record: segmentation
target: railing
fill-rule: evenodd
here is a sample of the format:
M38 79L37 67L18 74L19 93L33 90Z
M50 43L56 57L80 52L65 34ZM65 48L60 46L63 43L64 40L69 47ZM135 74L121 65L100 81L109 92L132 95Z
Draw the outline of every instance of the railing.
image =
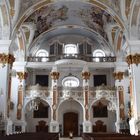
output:
M74 54L72 55L62 54L64 55L55 55L47 57L28 57L27 61L30 62L53 62L58 60L67 59L74 59L81 60L89 62L114 62L116 61L116 57L110 57L112 56L106 57L95 57L87 55Z
M50 87L44 87L37 84L38 85L34 85L26 87L26 96L28 97L32 96L30 97L41 97L39 96L46 97L50 97L52 90L52 88ZM112 98L116 96L115 91L117 90L113 87L103 86L97 86L99 87L94 88L96 87L89 87L89 92L91 97L96 98L100 98L101 96L108 97L112 97ZM82 98L83 96L83 87L71 88L61 87L56 88L58 89L58 96L61 98L71 98L69 97L78 98Z

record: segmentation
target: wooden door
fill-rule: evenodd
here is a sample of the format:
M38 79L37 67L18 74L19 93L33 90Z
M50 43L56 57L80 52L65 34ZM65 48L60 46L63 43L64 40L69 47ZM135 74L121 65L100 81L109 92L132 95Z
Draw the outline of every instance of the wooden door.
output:
M73 136L78 136L78 114L77 113L69 112L67 113L65 113L64 116L64 136L69 136L69 132L72 132L73 134Z

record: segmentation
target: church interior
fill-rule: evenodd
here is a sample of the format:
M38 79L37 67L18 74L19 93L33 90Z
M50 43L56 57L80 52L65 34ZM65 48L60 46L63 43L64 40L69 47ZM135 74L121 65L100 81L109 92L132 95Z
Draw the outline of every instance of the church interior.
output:
M12 136L18 136L16 137L26 134L23 139L29 134L34 135L34 140L37 140L37 134L43 133L42 140L46 137L49 137L48 140L57 140L64 137L72 139L75 137L80 137L84 140L101 140L97 135L102 134L102 140L106 140L114 137L114 140L118 140L118 136L127 135L127 138L120 138L122 140L131 138L134 140L139 139L140 131L140 76L139 78L140 69L140 0L0 0L0 139L7 140L16 140L9 137ZM105 137L110 133L110 138Z

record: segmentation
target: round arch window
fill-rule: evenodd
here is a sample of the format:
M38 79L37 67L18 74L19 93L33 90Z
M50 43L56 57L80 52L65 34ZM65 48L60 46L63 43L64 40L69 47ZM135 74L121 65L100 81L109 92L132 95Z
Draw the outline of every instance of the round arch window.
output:
M95 62L99 62L101 60L98 58L103 57L105 57L105 55L104 51L103 51L99 49L95 50L93 53L93 57L97 57L95 58Z
M65 87L74 87L72 88L77 87L79 86L79 79L77 77L73 76L69 76L65 77L62 81L62 85Z
M44 62L48 61L48 58L45 57L48 57L48 52L46 50L42 49L41 49L37 51L36 56L37 57L42 57L42 60L40 61Z

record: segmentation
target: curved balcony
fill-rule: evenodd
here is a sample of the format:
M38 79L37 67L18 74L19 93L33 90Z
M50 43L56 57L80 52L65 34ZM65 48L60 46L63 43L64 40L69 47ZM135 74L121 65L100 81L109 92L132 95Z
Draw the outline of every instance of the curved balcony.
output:
M58 60L67 59L73 59L82 60L88 62L114 62L116 61L116 57L110 57L112 56L106 57L95 57L87 55L74 54L72 55L63 54L61 55L54 55L47 57L28 57L27 61L30 62L54 62Z

